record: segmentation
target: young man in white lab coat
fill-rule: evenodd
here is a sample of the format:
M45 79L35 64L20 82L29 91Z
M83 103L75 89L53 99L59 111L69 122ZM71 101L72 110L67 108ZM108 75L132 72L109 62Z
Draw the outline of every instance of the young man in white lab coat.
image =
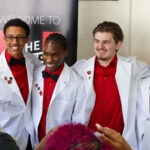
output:
M94 39L94 50L96 55L88 60L82 60L77 62L73 67L84 79L86 90L88 96L88 100L87 107L91 109L90 113L85 115L89 120L89 127L97 131L95 124L98 123L104 127L110 128L114 130L118 133L122 134L127 141L133 149L137 149L137 143L135 129L136 106L137 102L137 75L141 72L139 71L147 65L136 60L136 58L125 58L118 55L117 52L121 46L123 41L123 33L119 25L113 22L109 22L105 21L97 25L93 31Z
M138 95L138 100L137 117L137 128L138 142L139 150L149 150L150 148L150 142L149 144L150 136L150 66L148 69L143 72L139 80Z
M33 123L31 117L31 90L33 78L33 73L34 65L40 66L40 61L31 54L23 52L24 45L29 41L29 37L30 31L29 26L23 21L19 19L13 19L8 21L5 25L3 30L4 32L4 40L6 41L7 49L3 51L0 57L0 126L3 132L5 132L9 134L16 140L17 144L21 150L32 150L31 144L29 138L30 134L31 141L34 142L34 136Z
M85 90L83 82L79 76L70 68L68 66L64 61L64 60L68 53L67 48L67 42L65 38L62 34L54 33L47 37L44 45L44 49L42 57L45 65L36 69L34 72L34 81L32 93L32 113L35 130L35 134L36 144L47 134L49 130L55 127L65 123L72 122L79 122L86 123L85 116L84 108L86 101Z

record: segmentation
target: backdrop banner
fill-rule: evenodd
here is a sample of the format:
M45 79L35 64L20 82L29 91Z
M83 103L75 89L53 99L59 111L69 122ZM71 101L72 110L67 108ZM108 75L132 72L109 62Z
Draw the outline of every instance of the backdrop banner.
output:
M35 55L41 60L41 57L43 48L43 44L45 39L50 33L57 32L62 34L66 37L68 44L68 49L69 53L67 58L66 59L67 65L71 65L76 61L77 57L77 35L78 13L78 0L0 0L1 5L0 6L0 54L6 47L5 42L3 39L3 28L5 23L9 20L15 18L19 18L23 20L29 24L31 28L31 33L30 37L31 39L25 47L25 51L33 53Z

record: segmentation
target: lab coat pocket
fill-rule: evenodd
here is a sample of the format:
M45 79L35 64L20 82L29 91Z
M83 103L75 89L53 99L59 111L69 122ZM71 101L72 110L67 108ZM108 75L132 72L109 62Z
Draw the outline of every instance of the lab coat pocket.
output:
M18 103L13 101L0 101L0 111L3 115L4 117L5 115L11 117L16 116L24 112L25 107L24 106L24 105Z
M145 123L144 132L144 134L142 138L142 150L149 150L150 148L149 140L150 136L150 118L148 118Z
M55 111L54 109L55 115L55 120L57 121L58 125L60 125L66 123L71 122L73 110L73 102L69 101L61 100L57 100L55 103Z

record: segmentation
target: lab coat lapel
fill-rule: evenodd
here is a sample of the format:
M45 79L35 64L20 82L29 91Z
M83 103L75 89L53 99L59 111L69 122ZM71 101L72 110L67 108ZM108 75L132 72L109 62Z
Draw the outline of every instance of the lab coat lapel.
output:
M24 54L26 53L23 53L26 61L25 60L27 73L28 84L29 92L27 101L27 105L29 103L31 98L30 99L31 95L31 91L33 80L33 70L34 66L31 61L32 60L28 59L28 57Z
M45 66L44 65L39 68L34 70L33 82L32 89L33 87L32 92L32 110L33 120L35 128L35 131L38 136L38 128L40 120L42 115L43 103L43 98L44 84L44 80L42 76L42 71L45 70Z
M2 79L3 79L5 83L7 83L9 88L13 91L15 92L13 93L17 93L20 98L16 99L15 100L20 103L21 103L23 102L24 104L24 100L23 99L18 86L14 77L7 63L5 56L5 50L4 50L1 55L0 58L0 69L2 72ZM11 83L10 78L12 78L12 82ZM22 101L19 100L22 99Z
M84 80L85 84L85 87L88 94L92 94L90 93L94 92L93 82L94 74L95 56L93 57L88 60L84 71L85 71L85 75L86 79Z
M121 100L121 104L123 109L122 108L123 114L124 122L125 126L127 122L128 108L129 98L130 94L129 96L130 90L131 74L131 64L122 60L121 59L118 55L117 67L116 76L116 80L120 96Z
M44 66L40 68L40 71L38 71L35 73L36 79L34 82L34 85L32 85L36 88L37 94L36 92L38 102L39 104L39 106L41 106L40 110L42 111L43 106L43 102L44 88L44 78L42 76L42 71L45 70L45 66ZM35 98L34 100L36 100Z
M64 67L61 73L57 82L52 96L49 107L50 107L55 99L63 89L67 86L70 79L70 70L68 66L66 65L68 64L64 64Z

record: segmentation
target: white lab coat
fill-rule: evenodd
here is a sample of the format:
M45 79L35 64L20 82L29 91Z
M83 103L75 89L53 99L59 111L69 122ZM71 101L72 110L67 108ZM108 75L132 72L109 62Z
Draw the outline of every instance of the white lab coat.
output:
M138 61L137 62L135 57L131 57L125 58L118 55L117 56L118 59L117 63L117 67L116 74L115 76L120 96L121 100L122 109L123 113L124 125L123 135L133 149L137 149L137 142L135 130L135 120L136 114L137 94L137 84L136 80L135 80L138 75L140 71L146 64ZM77 62L73 67L73 69L79 73L84 79L85 86L89 101L92 101L89 103L87 103L87 107L90 113L91 112L92 112L95 102L95 92L93 87L94 67L95 57L93 57L88 60L87 61L83 60ZM90 120L90 115L87 111L86 117Z
M86 101L85 89L84 87L83 80L70 68L65 64L57 82L50 101L49 107L46 118L46 133L47 135L48 131L56 126L62 125L62 124L70 122L77 122L86 123L85 117L85 113L84 109ZM42 71L45 70L45 66L36 69L34 73L34 82L32 94L32 113L35 131L35 143L38 144L38 128L40 121L42 113L43 103L43 95L38 94L41 90L43 94L43 92L44 80L42 76ZM39 87L34 86L37 84L38 86ZM40 90L37 88L40 87Z
M31 93L33 77L33 72L34 64L36 64L36 66L40 66L40 62L31 54L23 52L23 54L25 58L27 72L29 89L29 93L26 105L25 104L22 96L20 92L19 88L7 63L5 56L5 50L1 53L0 60L0 125L2 129L2 131L7 133L11 135L16 141L18 146L19 146L20 150L25 150L27 145L28 137L29 133L31 136L31 140L34 145L34 138L33 134L34 134L33 126L33 122L31 118ZM12 80L12 83L10 84L9 85L7 81L11 76ZM7 80L5 80L6 78L7 76Z
M139 150L150 150L150 118L150 66L142 75L139 81L138 96L138 101L137 118L137 122L138 136Z

